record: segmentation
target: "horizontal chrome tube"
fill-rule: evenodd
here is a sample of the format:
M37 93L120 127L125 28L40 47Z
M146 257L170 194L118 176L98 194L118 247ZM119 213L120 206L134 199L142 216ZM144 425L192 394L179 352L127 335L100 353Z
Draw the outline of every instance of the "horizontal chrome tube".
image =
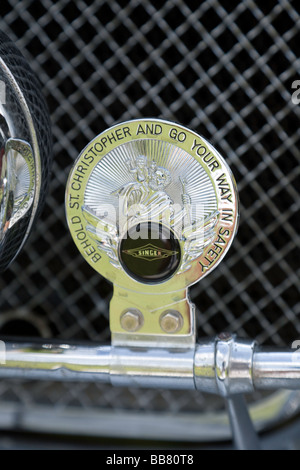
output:
M193 365L194 361L194 348L181 350L154 348L140 348L136 349L130 348L112 347L111 359L110 378L112 384L118 386L141 387L175 389L194 389Z
M67 381L65 380L110 383L116 386L179 389L193 389L225 396L240 393L248 393L255 389L274 390L282 388L300 389L300 356L297 352L273 350L258 347L251 341L237 339L231 336L225 337L220 336L215 339L202 341L193 348L180 350L157 348L132 348L91 345L79 345L44 343L1 342L0 346L0 378L13 378Z
M13 378L66 381L67 380L82 381L108 382L111 362L111 348L108 346L80 346L67 344L39 343L25 343L5 342L5 349L0 356L0 378Z
M300 354L295 351L276 351L269 349L263 349L255 351L253 359L253 380L255 388L262 390L281 389L281 388L290 389L300 389Z
M0 378L15 378L45 380L105 382L118 386L190 389L194 388L193 368L194 350L190 349L178 351L150 348L145 349L141 348L134 349L105 346L82 346L66 344L38 344L2 342L3 347L0 356Z

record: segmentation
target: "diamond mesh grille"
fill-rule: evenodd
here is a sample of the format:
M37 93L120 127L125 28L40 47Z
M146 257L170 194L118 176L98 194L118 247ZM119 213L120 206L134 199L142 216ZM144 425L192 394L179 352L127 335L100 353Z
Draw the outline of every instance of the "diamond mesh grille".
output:
M119 121L149 116L176 121L204 135L226 158L237 180L241 204L241 220L238 235L227 257L215 271L191 289L191 295L199 311L197 321L200 336L212 335L225 329L269 345L288 345L300 336L299 265L300 201L299 128L300 106L292 102L292 83L300 77L300 10L298 1L207 0L203 1L113 0L107 1L31 0L1 1L2 18L0 25L24 53L41 82L51 113L54 137L54 166L50 192L44 212L21 255L1 278L0 333L25 336L40 335L65 339L109 341L108 306L112 287L97 275L78 254L67 228L64 212L64 191L70 167L81 149L97 134ZM91 409L99 408L182 411L216 409L221 406L219 401L194 392L145 391L116 389L106 386L11 382L0 385L0 396L3 401L14 401L20 406L37 403L60 407L76 406Z

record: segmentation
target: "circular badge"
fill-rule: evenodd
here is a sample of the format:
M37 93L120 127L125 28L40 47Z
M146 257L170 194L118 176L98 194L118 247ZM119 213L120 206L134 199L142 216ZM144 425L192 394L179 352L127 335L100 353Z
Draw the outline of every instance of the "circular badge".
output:
M238 201L236 187L231 171L222 157L205 139L194 132L174 123L155 119L144 119L130 121L114 126L93 139L80 154L69 176L66 195L66 211L70 231L80 252L93 268L115 284L136 291L140 288L152 292L176 291L187 287L206 275L218 264L227 252L236 232L238 217Z

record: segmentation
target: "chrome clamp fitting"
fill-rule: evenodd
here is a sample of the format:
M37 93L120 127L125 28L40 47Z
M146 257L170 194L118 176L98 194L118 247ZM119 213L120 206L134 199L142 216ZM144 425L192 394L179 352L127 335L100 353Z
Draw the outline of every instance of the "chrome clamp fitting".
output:
M195 388L204 392L218 394L225 397L236 394L243 393L251 393L254 389L252 376L253 356L254 355L255 341L242 339L238 339L229 333L221 333L213 341L200 343L196 346L194 362L194 370Z

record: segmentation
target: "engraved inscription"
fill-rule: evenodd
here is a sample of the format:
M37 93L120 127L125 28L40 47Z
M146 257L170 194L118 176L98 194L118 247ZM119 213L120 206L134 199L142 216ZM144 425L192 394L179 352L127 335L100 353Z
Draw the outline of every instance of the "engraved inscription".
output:
M213 265L223 252L231 233L230 230L223 228L225 227L220 227L218 233L218 234L216 239L207 252L202 261L199 261L203 272L204 272Z
M221 199L224 199L232 203L232 194L230 185L228 182L224 173L221 174L216 180L218 186L219 192L220 190Z

